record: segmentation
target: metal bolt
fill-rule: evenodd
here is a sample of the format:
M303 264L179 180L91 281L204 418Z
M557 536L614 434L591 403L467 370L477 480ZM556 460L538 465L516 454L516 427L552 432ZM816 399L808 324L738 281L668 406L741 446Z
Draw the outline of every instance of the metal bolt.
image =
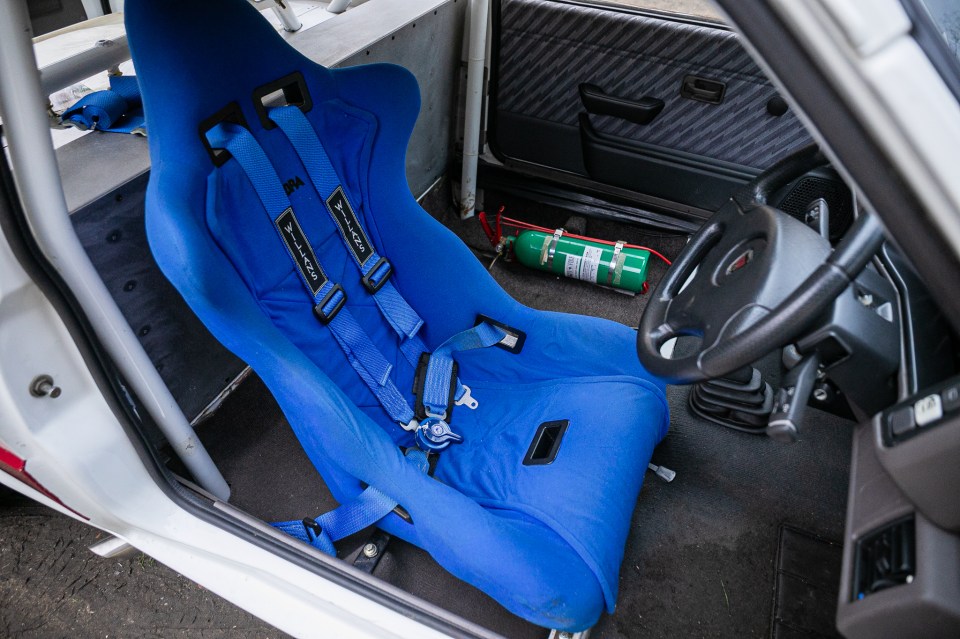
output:
M557 634L558 639L573 639L573 634L569 632L565 631L562 631Z
M872 307L874 300L873 296L869 293L862 293L857 297L863 306L868 307Z
M819 387L814 390L813 395L816 400L822 402L827 400L829 396L827 390L823 387Z
M50 376L45 374L35 377L31 383L29 389L32 396L39 397L44 397L48 396L53 399L58 398L62 392L61 388L54 385L54 379Z
M377 556L379 552L377 545L373 543L369 543L364 546L362 551L364 556L368 558L373 558Z

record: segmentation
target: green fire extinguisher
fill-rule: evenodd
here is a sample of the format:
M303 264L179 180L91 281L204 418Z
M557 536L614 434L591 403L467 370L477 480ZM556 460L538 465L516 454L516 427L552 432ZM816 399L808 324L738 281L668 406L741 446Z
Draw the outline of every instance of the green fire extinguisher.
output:
M612 245L566 236L561 228L552 234L531 230L522 230L517 236L506 238L507 248L511 249L519 262L529 267L584 281L638 293L643 290L650 253L645 250L627 247L623 241Z

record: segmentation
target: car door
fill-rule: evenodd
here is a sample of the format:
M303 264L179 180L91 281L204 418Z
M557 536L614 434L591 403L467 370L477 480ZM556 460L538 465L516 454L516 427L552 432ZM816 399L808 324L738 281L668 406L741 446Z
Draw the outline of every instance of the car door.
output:
M706 212L716 210L735 189L783 157L812 141L801 123L743 47L737 35L717 21L628 7L562 0L497 0L495 4L489 140L494 154L508 167L531 169L599 193L629 195L639 201L655 198ZM690 0L659 0L658 6L686 9L698 3ZM649 6L654 0L620 0Z

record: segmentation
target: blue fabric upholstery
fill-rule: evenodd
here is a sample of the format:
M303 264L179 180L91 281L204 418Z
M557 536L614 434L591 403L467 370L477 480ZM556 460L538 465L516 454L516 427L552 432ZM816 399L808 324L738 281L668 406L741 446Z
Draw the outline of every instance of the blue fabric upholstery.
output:
M270 388L308 455L338 500L349 501L370 484L397 501L412 515L412 525L392 513L378 523L382 528L427 550L447 570L491 595L514 613L543 626L572 630L587 628L615 604L619 569L632 512L652 450L667 432L668 416L663 384L644 371L635 357L633 330L606 320L531 310L507 296L458 238L422 210L409 192L404 173L405 149L419 110L419 91L413 76L401 67L382 64L332 70L318 66L293 50L245 0L126 0L127 31L149 121L152 168L147 200L147 232L157 263L212 333L228 348L249 363ZM326 273L347 290L349 310L393 365L391 374L399 390L411 389L414 370L398 349L398 337L366 291L297 155L280 129L263 129L250 98L254 89L296 71L302 72L314 104L308 114L372 243L394 265L393 285L426 322L420 333L428 348L435 348L483 314L528 333L520 355L496 347L457 353L460 377L480 403L478 410L456 409L452 424L466 440L442 452L433 479L405 460L399 445L411 446L413 436L393 423L347 361L328 330L316 321L295 270L246 176L233 159L216 169L198 135L199 124L234 100L284 181L300 176L305 183L289 197ZM540 423L570 420L558 454L550 465L526 466L521 463Z

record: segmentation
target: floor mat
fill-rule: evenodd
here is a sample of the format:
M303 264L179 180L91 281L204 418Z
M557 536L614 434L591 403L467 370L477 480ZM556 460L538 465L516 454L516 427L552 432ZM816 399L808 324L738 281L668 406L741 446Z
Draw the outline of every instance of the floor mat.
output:
M244 364L217 342L187 306L180 295L165 278L154 261L147 242L144 224L144 204L147 174L122 186L107 196L75 212L71 218L78 237L114 299L188 420L193 420L245 368ZM154 441L163 441L162 434Z
M827 540L815 534L787 525L780 528L780 541L777 558L776 583L772 616L772 639L841 639L835 624L843 548L842 544Z
M338 505L304 451L270 392L256 375L252 374L224 402L216 413L199 427L198 432L208 451L231 487L231 504L268 522L281 521L314 517Z
M510 639L546 639L547 632L542 628L529 623L509 612L493 599L472 586L453 577L424 551L399 539L393 538L373 574L406 591L485 627Z
M678 472L675 480L667 484L648 473L634 516L620 578L620 595L615 615L602 617L591 638L674 637L769 637L780 524L786 522L829 538L842 538L852 431L852 423L811 408L800 441L785 445L761 436L741 433L699 419L688 410L686 387L669 387L668 392L672 421L670 433L654 453L654 461Z

